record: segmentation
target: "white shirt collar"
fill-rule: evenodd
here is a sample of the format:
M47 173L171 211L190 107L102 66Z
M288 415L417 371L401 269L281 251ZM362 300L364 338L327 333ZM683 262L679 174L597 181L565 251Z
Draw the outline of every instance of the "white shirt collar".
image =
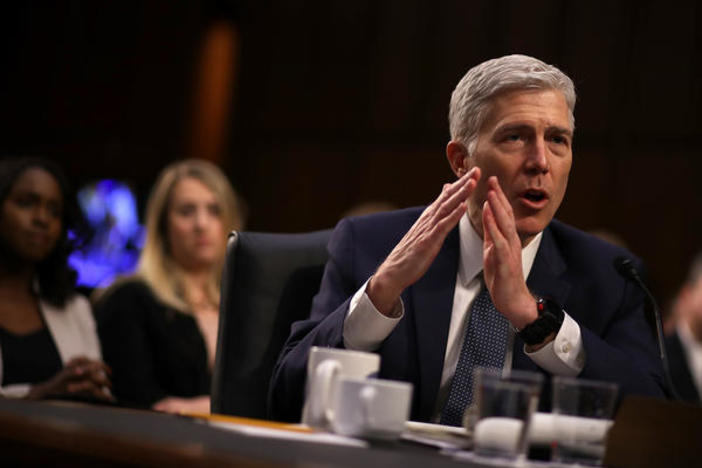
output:
M467 286L483 269L483 241L471 224L467 214L459 220L460 256L460 261L458 271L458 279L463 286ZM522 263L524 278L527 279L531 269L542 238L543 232L540 232L527 246L522 249Z

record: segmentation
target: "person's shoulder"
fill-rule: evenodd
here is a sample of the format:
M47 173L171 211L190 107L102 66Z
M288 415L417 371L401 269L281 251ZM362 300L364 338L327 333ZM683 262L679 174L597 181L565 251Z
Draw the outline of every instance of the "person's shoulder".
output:
M369 232L393 230L407 231L422 213L425 207L412 207L402 209L345 218L338 225L346 223L354 228L354 230L361 232Z
M61 306L44 301L40 301L40 306L43 317L54 338L58 340L73 340L81 349L81 354L85 354L89 357L99 358L100 354L95 330L96 322L91 305L87 298L78 292L72 292Z
M414 206L416 207L411 207L388 211L378 212L364 215L354 216L344 219L357 223L371 223L381 221L391 221L416 220L426 207L420 206Z
M548 226L547 231L552 235L562 254L570 261L576 260L583 263L590 264L603 264L608 268L612 267L616 258L623 257L628 258L638 265L642 264L641 260L624 246L616 245L596 235L589 233L560 221L555 219Z
M65 300L65 302L61 305L57 305L45 300L41 300L41 307L44 312L50 314L57 314L62 315L64 314L80 316L88 316L92 315L92 308L87 298L78 292L72 292Z
M75 292L68 297L65 304L64 308L69 311L79 311L82 313L86 311L89 312L91 311L91 306L89 301L86 297L79 293Z
M116 279L114 282L103 290L95 293L93 297L93 301L96 309L101 309L113 303L119 303L141 301L150 301L154 300L153 292L147 283L137 275L131 275Z
M388 246L396 244L410 228L421 214L424 208L420 207L402 209L344 218L339 222L334 230L330 244L341 243L352 239L354 244L359 244L367 247L371 246L386 250Z

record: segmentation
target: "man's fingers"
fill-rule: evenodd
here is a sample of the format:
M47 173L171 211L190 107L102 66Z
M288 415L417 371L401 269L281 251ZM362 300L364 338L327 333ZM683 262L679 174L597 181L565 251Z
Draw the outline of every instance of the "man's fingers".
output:
M476 167L452 184L445 184L441 194L425 211L402 241L413 239L418 240L425 239L427 235L429 243L438 235L446 233L452 229L465 211L465 207L461 208L461 203L466 204L468 198L476 187L481 171Z
M504 252L508 247L508 243L506 238L500 229L496 221L494 212L490 203L486 201L483 207L483 219L484 235L490 237L490 241L498 251L498 253Z
M415 282L424 274L439 251L449 231L454 228L467 209L467 199L476 187L481 172L477 167L473 169L453 183L445 185L442 192L432 204L428 206L410 229L395 247L378 269L374 278L369 284L369 296L374 305L381 311L389 310L403 289Z
M504 210L504 208L498 198L498 195L492 190L487 193L487 199L486 203L489 207L491 216L504 237L508 237L511 231L515 230L514 223L514 219L512 214Z
M441 201L435 214L434 227L433 231L435 235L444 236L456 225L467 208L467 201L470 196L477 186L477 182L480 177L480 168L474 167L448 188L446 192L449 196Z
M455 195L459 191L472 182L474 185L480 177L480 168L474 167L461 177L452 183L444 185L442 192L437 200L439 204Z
M490 209L489 204L486 202L484 205L482 213L483 235L483 240L484 250L492 245L494 242L491 235L490 223L494 224L491 219L491 213L489 213Z
M495 177L491 177L488 182L489 188L487 195L487 202L489 203L495 222L505 238L510 242L519 242L519 238L516 229L516 225L512 208L507 198L499 185Z
M458 206L455 207L451 213L444 217L436 224L436 228L434 234L445 238L449 231L454 228L467 209L467 202L460 202Z
M486 201L483 206L482 214L482 218L484 234L484 240L489 243L494 244L494 234L499 234L499 231L496 226L493 215L491 211L490 205L488 201Z
M477 184L477 177L468 177L468 174L457 180L456 185L446 190L446 196L437 200L439 202L435 214L440 218L446 217L451 215L460 203L467 201ZM469 172L469 174L475 174L475 172Z
M495 176L489 177L488 183L489 187L494 190L497 196L497 200L498 200L501 206L507 213L511 213L513 211L510 203L500 185L498 180Z

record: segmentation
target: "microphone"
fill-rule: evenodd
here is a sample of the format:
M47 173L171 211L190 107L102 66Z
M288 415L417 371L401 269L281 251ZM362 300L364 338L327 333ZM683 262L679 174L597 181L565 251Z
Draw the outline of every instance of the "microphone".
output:
M641 278L639 273L633 263L629 258L622 256L618 256L613 260L613 265L616 270L622 277L635 283L645 294L648 300L653 307L654 319L656 327L656 336L665 379L671 396L676 400L682 400L675 388L670 375L669 364L665 348L660 310L654 297Z
M630 259L623 256L619 256L614 259L614 266L617 271L624 277L631 280L641 284L640 285L644 290L648 291L641 279L638 272ZM654 299L651 297L652 301Z

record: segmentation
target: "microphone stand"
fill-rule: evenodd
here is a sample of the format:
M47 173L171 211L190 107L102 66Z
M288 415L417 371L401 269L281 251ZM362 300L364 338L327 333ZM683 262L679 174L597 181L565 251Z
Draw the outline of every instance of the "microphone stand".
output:
M617 257L614 261L615 269L626 279L632 280L644 293L653 308L654 318L656 329L656 336L666 384L668 388L669 396L678 401L682 401L672 381L667 354L665 347L661 315L657 302L652 294L641 278L637 270L629 258L623 257Z

